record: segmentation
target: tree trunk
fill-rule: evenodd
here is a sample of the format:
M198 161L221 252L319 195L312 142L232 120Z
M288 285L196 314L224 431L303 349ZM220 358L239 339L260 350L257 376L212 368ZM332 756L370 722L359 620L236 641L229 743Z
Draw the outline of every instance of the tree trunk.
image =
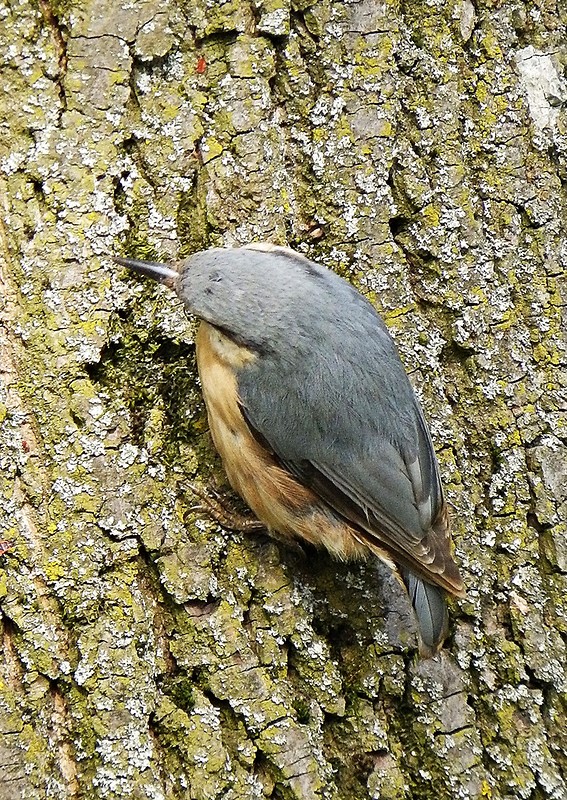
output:
M372 0L248 0L114 3L0 2L1 73L0 476L0 587L2 650L0 673L0 800L90 798L333 800L567 798L567 467L565 294L566 10L550 0L379 2ZM408 600L384 567L337 563L324 554L291 550L263 536L227 532L202 509L188 482L215 487L233 503L210 441L194 363L193 326L166 290L137 279L111 263L112 253L168 260L202 249L264 240L285 242L347 276L376 304L394 335L430 422L452 511L456 554L468 587L467 599L451 605L452 634L438 659L419 661Z

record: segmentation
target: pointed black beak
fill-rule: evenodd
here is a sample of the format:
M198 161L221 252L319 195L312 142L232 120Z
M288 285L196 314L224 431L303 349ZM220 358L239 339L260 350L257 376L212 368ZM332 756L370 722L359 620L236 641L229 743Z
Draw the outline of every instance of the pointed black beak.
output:
M179 277L179 273L169 266L163 264L147 261L118 257L113 259L116 263L131 269L140 274L146 275L159 282L173 289Z

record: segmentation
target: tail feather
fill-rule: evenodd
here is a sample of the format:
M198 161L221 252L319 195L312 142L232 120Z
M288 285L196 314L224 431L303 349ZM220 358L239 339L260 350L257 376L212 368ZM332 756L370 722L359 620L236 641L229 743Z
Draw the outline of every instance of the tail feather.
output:
M440 650L448 631L448 615L444 591L438 587L426 582L408 570L402 570L402 577L417 618L419 637L419 649L422 657L427 658L434 656Z

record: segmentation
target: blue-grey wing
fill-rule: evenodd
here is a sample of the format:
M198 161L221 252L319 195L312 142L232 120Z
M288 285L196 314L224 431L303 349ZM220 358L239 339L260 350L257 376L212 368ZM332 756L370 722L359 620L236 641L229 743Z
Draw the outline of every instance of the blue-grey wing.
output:
M462 593L463 584L451 555L447 514L436 460L430 436L419 405L388 335L380 328L378 344L370 342L361 364L356 361L357 346L349 350L348 331L344 335L342 352L323 358L310 356L305 344L294 360L284 363L263 359L261 363L242 373L239 379L240 399L243 413L252 431L286 469L311 490L338 515L351 523L371 550L386 551L397 564L456 594Z

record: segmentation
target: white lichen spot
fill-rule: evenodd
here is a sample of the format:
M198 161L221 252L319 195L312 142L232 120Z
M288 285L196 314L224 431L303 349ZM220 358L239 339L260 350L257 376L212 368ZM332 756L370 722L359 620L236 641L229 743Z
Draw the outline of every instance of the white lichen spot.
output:
M122 447L120 451L120 455L118 461L118 466L125 468L132 466L138 458L140 453L139 448L134 445L127 443Z
M0 170L6 175L15 174L23 163L25 162L26 158L25 154L20 152L12 152L8 157L1 160L0 163Z
M289 28L290 18L289 9L285 8L280 8L263 14L259 23L259 30L269 35L278 36L286 36L289 32Z
M429 129L432 125L432 120L430 115L425 108L421 107L417 107L415 110L415 114L418 127L422 130Z
M93 665L84 661L80 663L75 671L74 677L76 682L81 687L89 678L93 676L95 670Z
M215 730L220 730L220 711L211 704L197 705L193 708L192 714L200 717L204 725Z

